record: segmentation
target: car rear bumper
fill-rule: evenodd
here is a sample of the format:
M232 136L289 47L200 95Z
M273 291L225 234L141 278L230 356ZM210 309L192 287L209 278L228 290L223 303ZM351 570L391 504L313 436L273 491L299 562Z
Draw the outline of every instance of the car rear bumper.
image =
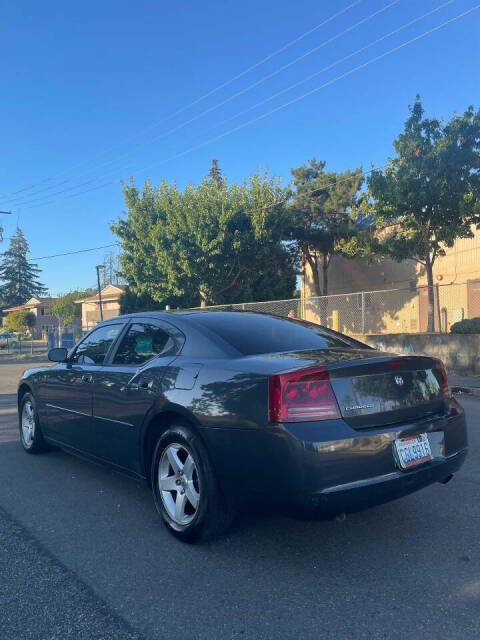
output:
M465 460L467 453L467 448L448 457L443 460L437 460L406 472L400 470L387 474L324 489L308 496L304 504L307 509L320 512L324 515L333 515L343 512L358 511L405 496L431 484L438 482L448 482L455 472L459 470Z
M468 450L466 424L463 409L453 400L450 413L446 416L420 420L414 423L375 430L356 431L353 437L324 442L300 439L304 470L302 484L299 488L295 502L311 510L317 510L323 513L334 513L359 510L404 496L433 483L447 481L463 464ZM394 440L426 432L433 457L432 461L415 466L407 470L401 469L394 454ZM301 427L288 428L290 436L295 439L303 432Z
M359 510L404 496L433 483L445 481L461 467L467 454L467 433L463 409L453 399L445 415L421 419L412 423L365 430L354 430L343 420L278 425L260 430L222 429L207 430L222 484L228 497L239 506L248 508L258 505L263 510L293 507L327 515ZM427 432L433 458L430 462L405 470L399 469L394 452L395 439Z

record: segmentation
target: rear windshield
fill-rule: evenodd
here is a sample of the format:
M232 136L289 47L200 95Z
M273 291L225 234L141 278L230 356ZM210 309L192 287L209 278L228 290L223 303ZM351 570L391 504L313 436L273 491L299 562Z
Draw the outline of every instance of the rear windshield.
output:
M200 313L195 316L195 322L216 334L232 346L243 355L251 355L299 350L334 348L367 348L361 343L314 324L297 320L258 314L239 314L228 312L211 312L209 313Z

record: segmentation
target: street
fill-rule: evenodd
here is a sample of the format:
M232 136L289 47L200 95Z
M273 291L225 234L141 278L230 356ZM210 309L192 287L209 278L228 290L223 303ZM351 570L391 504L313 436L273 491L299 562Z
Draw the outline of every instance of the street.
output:
M205 546L186 546L170 537L158 519L148 488L112 472L59 451L36 456L25 455L19 443L15 389L20 372L33 364L0 364L0 639L9 640L66 638L175 640L260 639L427 638L477 640L480 634L480 398L459 397L467 412L471 452L464 467L449 484L432 486L398 501L347 517L345 521L304 522L278 517L242 516L227 537Z

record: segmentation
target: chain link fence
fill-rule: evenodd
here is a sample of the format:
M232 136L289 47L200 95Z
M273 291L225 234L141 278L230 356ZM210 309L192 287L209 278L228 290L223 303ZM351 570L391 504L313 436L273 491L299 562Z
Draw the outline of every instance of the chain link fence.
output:
M211 306L205 308L210 310L251 311L289 317L301 318L352 335L403 333L418 333L427 331L429 306L427 286L396 289L358 292L325 296L262 302L253 302ZM449 332L452 324L466 318L480 317L480 280L471 280L460 284L434 285L434 316L435 332Z

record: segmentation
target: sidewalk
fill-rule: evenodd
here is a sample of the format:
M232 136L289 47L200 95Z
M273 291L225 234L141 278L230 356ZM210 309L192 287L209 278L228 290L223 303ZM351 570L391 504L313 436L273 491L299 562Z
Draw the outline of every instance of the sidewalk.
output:
M480 396L480 376L476 375L466 376L455 375L453 374L448 376L451 388L454 392L458 393L466 393Z

